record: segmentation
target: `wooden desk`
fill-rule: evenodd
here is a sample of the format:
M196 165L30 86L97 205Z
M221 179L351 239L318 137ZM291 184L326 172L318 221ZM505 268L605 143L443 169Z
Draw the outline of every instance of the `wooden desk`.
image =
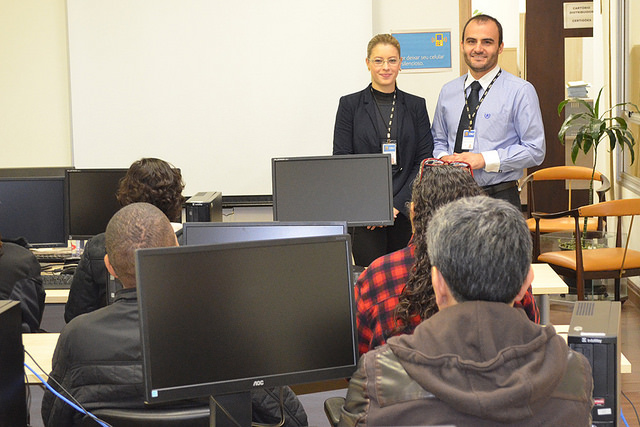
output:
M69 289L48 289L50 290L45 290L46 294L45 300L45 304L66 304L69 294Z
M547 263L536 263L531 265L534 273L534 277L532 285L532 293L535 295L540 295L540 303L541 324L549 324L549 314L550 310L549 297L550 294L567 294L569 290L567 285L553 269Z
M632 366L628 359L621 352L621 358L620 369L621 373L632 373ZM561 336L567 341L569 325L553 325L557 333Z
M41 372L30 357L25 354L25 363L33 369L46 380L48 375L51 371L52 367L52 358L59 335L59 333L30 333L22 335L23 345L26 351L32 356L45 372ZM29 384L36 384L40 382L34 374L29 370L25 368L26 377Z

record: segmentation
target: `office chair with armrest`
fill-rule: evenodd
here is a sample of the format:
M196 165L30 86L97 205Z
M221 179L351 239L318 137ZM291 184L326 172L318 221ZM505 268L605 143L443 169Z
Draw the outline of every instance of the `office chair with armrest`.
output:
M535 193L534 188L540 183L544 181L565 181L568 193L568 205L567 210L573 209L572 204L572 185L573 181L583 181L590 182L593 172L591 168L579 166L557 166L538 170L528 175L521 183L518 190L521 191L527 186L527 209L529 218L527 224L531 232L535 233L536 222L532 217L532 212L537 212L535 204ZM573 219L570 217L559 217L555 218L547 218L539 220L540 233L547 233L565 231L570 233L573 229ZM600 181L600 186L596 190L599 202L606 201L605 194L610 188L610 183L606 176L597 171L593 174L594 181ZM588 230L593 231L598 230L602 230L602 221L588 220ZM534 249L534 255L539 255L540 249L538 245Z
M340 419L341 410L344 405L345 401L344 397L335 396L328 398L324 401L324 410L329 422L332 427L337 427Z
M633 198L603 202L553 214L532 213L536 223L544 219L552 219L570 216L574 222L574 228L575 250L544 252L537 257L538 261L548 263L559 275L574 278L576 282L578 300L584 300L585 282L595 279L614 279L615 287L615 300L620 301L620 278L640 275L640 251L628 249L628 244L634 216L640 214L640 198ZM618 217L617 223L615 247L605 248L586 249L582 247L583 223L583 217L593 217L604 218L609 217ZM622 218L627 216L631 217L626 239L623 247L622 234ZM535 238L539 246L540 232L536 226Z
M189 408L170 408L118 409L105 408L92 411L95 416L115 427L209 427L210 415L210 410L208 405ZM87 415L84 415L82 422L82 427L94 427L99 426L97 422Z

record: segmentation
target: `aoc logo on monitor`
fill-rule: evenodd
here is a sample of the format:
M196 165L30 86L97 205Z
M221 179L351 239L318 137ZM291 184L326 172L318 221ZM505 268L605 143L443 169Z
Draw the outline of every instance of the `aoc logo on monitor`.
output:
M253 382L253 386L255 387L259 387L264 386L265 383L264 380L256 380Z

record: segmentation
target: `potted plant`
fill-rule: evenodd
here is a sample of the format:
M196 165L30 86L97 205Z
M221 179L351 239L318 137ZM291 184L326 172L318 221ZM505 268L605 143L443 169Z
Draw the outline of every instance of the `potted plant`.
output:
M634 136L628 128L626 119L609 113L621 106L627 106L638 111L638 107L634 104L628 102L618 103L600 114L600 101L603 89L601 87L593 107L582 98L567 98L558 105L558 114L560 115L565 107L569 102L577 102L583 106L585 111L573 114L565 119L558 133L559 140L564 146L566 133L572 128L579 127L571 146L571 158L574 165L580 150L586 155L594 147L594 155L592 173L589 188L589 204L593 204L593 184L597 161L598 146L603 140L608 139L610 150L614 150L618 145L622 151L627 147L630 155L631 164L633 163L635 155L633 148L635 144ZM587 230L587 218L584 218L584 236ZM583 248L590 246L583 241Z

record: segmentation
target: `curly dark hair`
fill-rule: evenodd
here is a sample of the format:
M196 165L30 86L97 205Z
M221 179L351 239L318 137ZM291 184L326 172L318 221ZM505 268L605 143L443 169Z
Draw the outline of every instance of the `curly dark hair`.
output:
M182 192L184 184L180 170L163 160L155 158L143 158L134 162L120 182L116 197L122 207L137 202L147 202L157 207L173 222L181 222L182 205L185 199Z
M431 281L431 264L427 253L426 234L427 226L435 211L448 203L461 198L485 194L482 188L478 186L469 171L455 166L442 165L423 168L422 178L414 181L412 191L412 214L413 236L412 242L415 246L415 260L406 285L400 297L395 313L396 325L393 334L409 332L410 319L417 314L423 320L427 319L438 311Z

